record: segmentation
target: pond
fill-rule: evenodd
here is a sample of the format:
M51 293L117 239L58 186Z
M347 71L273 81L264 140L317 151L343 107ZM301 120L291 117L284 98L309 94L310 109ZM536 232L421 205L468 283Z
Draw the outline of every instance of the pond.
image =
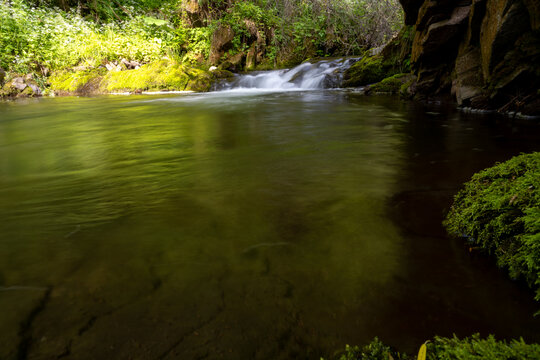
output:
M424 341L435 336L494 334L499 338L523 337L529 341L540 341L540 319L532 317L539 307L523 284L509 280L503 270L461 241L448 238L440 224L457 190L474 172L523 152L540 150L540 136L535 125L492 116L465 115L443 106L416 105L387 97L368 97L344 90L284 91L234 90L204 94L79 98L52 98L0 103L0 359L76 358L81 359L279 359L328 357L348 344L365 344L376 336L400 350L414 353Z

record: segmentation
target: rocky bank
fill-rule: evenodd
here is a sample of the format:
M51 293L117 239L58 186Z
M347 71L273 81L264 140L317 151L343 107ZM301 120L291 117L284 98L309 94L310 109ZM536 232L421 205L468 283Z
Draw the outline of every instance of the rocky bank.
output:
M460 106L494 110L502 112L519 112L530 115L540 115L540 2L536 0L400 0L405 12L406 25L414 26L415 31L410 62L413 73L417 76L415 90L417 98L441 97L452 96Z

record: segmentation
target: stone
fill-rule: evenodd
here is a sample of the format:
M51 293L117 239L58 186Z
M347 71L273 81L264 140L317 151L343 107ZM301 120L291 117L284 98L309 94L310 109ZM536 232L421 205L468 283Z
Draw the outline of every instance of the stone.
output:
M211 45L209 59L209 63L212 65L217 65L224 53L232 47L232 41L234 38L234 32L230 26L226 25L220 25L214 32L211 39Z
M0 66L0 86L3 85L4 79L5 81L6 74L4 70Z
M41 90L37 85L33 84L29 84L28 86L30 87L35 95L40 96L42 95L42 91Z
M25 90L27 86L24 79L25 78L19 77L15 78L14 78L11 83L12 87L20 91L24 91Z
M411 63L418 63L423 59L431 57L435 57L435 63L446 57L449 54L456 51L459 38L464 29L463 25L467 23L467 20L470 13L470 6L456 7L449 19L429 24L426 30L416 32L412 50Z
M504 111L535 113L540 112L538 86L540 79L540 2L536 0L400 0L405 12L406 24L415 24L416 31L413 42L411 60L411 68L418 78L416 85L416 98L453 95L459 105L483 109L505 109ZM390 61L397 62L387 47L382 53L385 62Z
M421 6L424 2L423 0L400 0L400 2L404 10L405 14L405 24L408 25L413 25L416 23L418 15L419 10Z
M256 61L257 55L256 57L257 52L256 47L256 43L252 44L248 51L246 55L246 70L254 70L256 66Z
M481 58L479 48L468 48L459 53L455 63L455 77L452 82L452 87L451 92L456 98L458 105L463 106L469 106L471 99L483 93L482 86L483 88L484 81L481 70Z
M510 0L488 0L486 10L486 14L481 29L480 38L482 58L482 67L484 78L488 81L492 75L492 71L497 64L502 61L505 55L513 46L518 38L529 29L530 24L527 11L523 3Z

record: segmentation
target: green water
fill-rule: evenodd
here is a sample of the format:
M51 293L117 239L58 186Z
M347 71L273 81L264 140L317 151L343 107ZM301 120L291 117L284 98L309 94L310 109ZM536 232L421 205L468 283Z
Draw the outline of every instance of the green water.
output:
M457 189L473 172L523 151L538 150L540 136L525 125L508 125L508 121L467 117L451 111L431 110L385 98L369 98L341 91L305 92L231 92L187 95L44 99L0 104L0 359L173 359L281 359L327 356L349 344L364 343L377 336L402 350L413 351L432 335L469 335L475 332L540 341L540 321L531 317L538 307L522 284L509 281L489 260L467 252L466 246L445 236L439 221Z

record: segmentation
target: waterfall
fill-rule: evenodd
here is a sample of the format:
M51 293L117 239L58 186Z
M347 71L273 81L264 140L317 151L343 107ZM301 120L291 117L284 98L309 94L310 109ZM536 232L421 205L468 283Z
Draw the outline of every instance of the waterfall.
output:
M340 86L343 78L343 73L347 69L354 63L360 59L356 58L349 58L347 59L324 60L315 63L305 62L292 69L286 69L269 71L253 72L249 74L237 75L233 81L220 84L218 90L243 89L293 90L306 90L315 89L336 88Z

